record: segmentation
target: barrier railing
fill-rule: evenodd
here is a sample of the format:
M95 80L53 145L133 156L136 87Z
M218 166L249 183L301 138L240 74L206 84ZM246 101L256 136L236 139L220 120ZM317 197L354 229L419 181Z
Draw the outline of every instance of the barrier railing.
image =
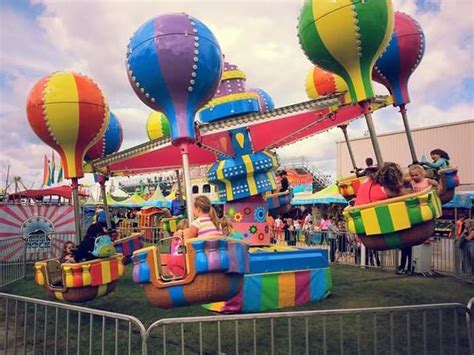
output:
M147 347L163 354L208 353L256 354L265 353L305 354L320 353L326 354L341 353L355 353L359 354L374 353L393 354L444 353L468 354L473 351L470 330L470 311L465 305L454 303L425 305L293 312L177 318L160 320L152 324L146 332Z
M0 238L0 287L4 286L21 279L25 277L26 270L26 266L25 262L26 258L26 249L24 240L19 235L18 237Z
M71 353L84 354L135 354L144 352L145 327L139 320L132 316L77 306L0 293L0 318L4 322L0 328L1 350L2 346L5 354L18 352L36 354L67 354Z
M278 353L299 354L322 353L326 354L339 353L428 354L435 353L470 354L474 351L473 312L474 297L467 306L457 303L449 303L405 306L284 312L161 319L153 323L146 329L141 321L132 316L66 304L0 293L0 318L3 322L0 328L0 347L5 353L64 354L72 353L83 354L114 354L223 353L241 354Z

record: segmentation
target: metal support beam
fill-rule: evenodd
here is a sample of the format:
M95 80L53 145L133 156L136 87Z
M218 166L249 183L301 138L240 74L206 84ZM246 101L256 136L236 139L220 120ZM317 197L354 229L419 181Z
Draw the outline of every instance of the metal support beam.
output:
M400 105L400 111L403 121L410 151L413 163L417 163L418 161L417 157L414 143L409 125L408 119L407 116L407 112L405 104L401 104L403 105Z
M74 209L75 227L76 231L76 246L77 244L78 246L81 241L81 218L79 201L78 188L78 179L76 178L72 178L72 185L71 183L73 201Z
M347 125L340 125L342 126L338 126L343 132L348 150L351 161L354 171L355 172L357 172L357 166L353 152L348 135L347 130Z

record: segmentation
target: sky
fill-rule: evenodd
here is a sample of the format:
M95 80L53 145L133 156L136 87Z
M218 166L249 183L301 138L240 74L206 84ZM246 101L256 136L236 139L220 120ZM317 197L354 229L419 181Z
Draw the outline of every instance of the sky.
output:
M124 65L127 45L130 37L138 27L150 18L169 12L185 12L203 21L215 34L228 61L239 66L247 75L247 88L262 88L272 96L277 107L283 106L307 100L304 86L306 76L312 65L305 56L298 43L296 25L303 0L211 0L207 1L181 0L128 1L2 0L0 4L0 126L2 130L0 149L1 187L5 184L7 165L11 166L10 176L17 175L29 186L40 188L44 154L51 155L51 150L37 138L29 126L26 116L25 104L30 88L42 77L59 70L70 70L86 74L99 84L106 96L111 109L121 121L124 131L124 149L147 141L145 124L151 110L140 101L133 92L128 81ZM419 22L426 35L426 52L421 64L412 76L409 87L411 100L407 110L412 128L470 119L474 118L474 2L470 0L393 0L395 10L407 13ZM336 141L344 139L338 128L278 150L282 159L304 156L327 174L335 174ZM402 123L396 108L388 108L376 113L374 120L378 134L402 129ZM365 121L359 120L349 127L350 137L360 137L366 130ZM386 88L376 84L377 94L387 94Z

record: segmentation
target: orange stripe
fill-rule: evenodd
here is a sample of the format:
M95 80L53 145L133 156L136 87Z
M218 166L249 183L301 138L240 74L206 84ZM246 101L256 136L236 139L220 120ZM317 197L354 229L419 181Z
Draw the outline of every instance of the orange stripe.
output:
M117 259L114 259L110 261L110 267L111 279L112 281L118 279L118 263Z
M284 273L280 274L278 279L279 283L279 307L281 308L286 307L290 307L295 305L295 272L290 272L288 273Z

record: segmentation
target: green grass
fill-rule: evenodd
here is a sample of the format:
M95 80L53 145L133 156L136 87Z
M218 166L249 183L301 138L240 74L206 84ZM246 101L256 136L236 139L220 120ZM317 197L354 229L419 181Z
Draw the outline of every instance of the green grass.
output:
M332 265L333 287L331 295L321 302L298 307L288 308L278 311L295 311L386 306L457 302L465 305L474 294L474 287L447 277L426 278L411 276L400 277L391 273L362 269L350 266ZM357 317L353 315L321 318L316 317L293 319L290 326L287 319L274 320L274 344L276 353L287 353L289 348L289 331L292 335L291 347L294 353L303 353L305 343L304 328L307 321L310 351L321 351L325 342L329 353L336 352L342 346L346 352L356 351L358 346L362 352L372 352L374 347L383 352L393 346L396 353L405 353L408 348L406 314L392 314L392 324L388 314L378 316L374 323L373 315ZM114 292L102 298L81 305L87 307L132 315L140 319L146 327L158 319L168 318L212 315L200 306L187 307L168 310L162 310L149 306L142 289L131 281L131 265ZM429 342L427 344L428 351L436 351L442 346L447 350L454 347L453 324L458 326L460 353L467 353L467 339L462 315L449 311L444 312L430 311L425 314ZM232 353L236 351L234 342L237 327L240 351L245 353L253 349L252 321L245 321L237 325L233 322L221 322L221 352ZM83 315L78 327L78 315L71 313L67 320L65 312L60 312L59 319L70 324L69 332L71 341L70 349L76 349L75 339L82 338L81 349L88 347L89 331L88 318ZM1 292L43 299L47 299L43 289L35 285L32 279L26 279L4 287ZM419 312L410 317L410 345L413 352L423 350L423 314ZM258 335L257 348L259 353L269 353L271 343L270 320L257 321L256 327ZM218 346L216 336L217 324L203 324L203 349L205 353L214 354ZM184 329L185 351L193 353L199 350L199 325L186 325ZM167 348L172 353L181 349L181 328L177 326L166 326ZM114 349L114 322L106 321L105 349ZM48 323L48 339L54 327L54 316L51 311L44 319L44 313L38 312L37 323ZM162 327L152 333L150 344L154 350L162 348ZM101 334L101 318L94 319L93 334ZM128 331L121 324L119 328L120 340L126 342ZM0 319L4 319L5 307L3 301L0 305ZM132 350L139 351L139 342L135 339L132 343ZM438 337L440 325L446 337ZM356 334L357 324L360 324L361 333ZM28 316L28 328L34 321ZM34 308L30 308L27 315L33 314ZM42 335L43 328L39 328L37 333ZM377 339L372 335L377 328ZM139 334L133 329L134 338ZM33 338L31 338L28 347L32 346ZM323 322L325 323L326 338L324 332ZM77 336L78 328L82 336ZM394 338L389 338L392 331ZM64 349L65 343L59 346ZM38 346L45 343L37 342Z

